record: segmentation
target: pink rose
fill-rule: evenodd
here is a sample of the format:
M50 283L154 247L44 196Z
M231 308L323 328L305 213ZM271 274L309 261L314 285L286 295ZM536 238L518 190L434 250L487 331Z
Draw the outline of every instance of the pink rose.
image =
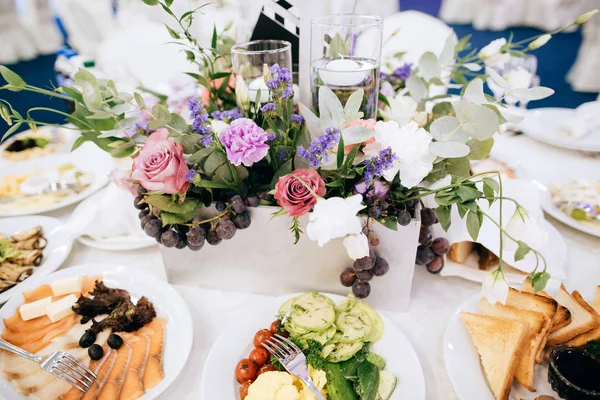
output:
M365 120L361 119L356 120L351 122L346 125L347 128L355 126L359 126L364 127L373 131L375 130L376 119L369 119ZM353 144L344 146L344 155L348 155L351 151L357 144ZM375 138L373 136L372 138L362 143L364 145L374 142Z
M276 192L274 196L280 206L287 211L288 214L293 217L300 216L308 212L318 200L313 194L314 192L319 196L324 196L326 192L325 182L315 169L297 169L290 174L280 177L276 185ZM312 194L305 185L311 188Z
M158 130L149 136L139 154L134 158L133 167L132 178L139 181L142 186L150 191L160 191L166 194L186 193L189 183L186 179L188 168L183 159L183 147L179 144L168 138L168 131L164 128Z
M131 175L131 171L124 171L119 169L115 169L111 171L109 176L110 180L118 187L123 190L130 192L133 196L137 196L137 189L138 185L134 183Z

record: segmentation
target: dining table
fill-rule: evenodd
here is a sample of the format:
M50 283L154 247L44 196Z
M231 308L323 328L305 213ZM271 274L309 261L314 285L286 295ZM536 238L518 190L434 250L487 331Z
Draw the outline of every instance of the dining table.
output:
M429 273L424 266L416 265L410 301L406 312L382 312L405 334L419 356L426 384L427 400L447 400L458 399L447 374L443 354L443 338L446 325L461 303L480 291L482 284L457 277L445 277ZM231 291L224 291L189 285L177 284L173 286L186 302L192 317L194 329L193 347L186 365L174 383L161 395L158 399L199 399L202 385L201 380L203 369L212 367L205 362L213 344L225 329L236 329L234 325L250 310L272 300L269 296ZM505 133L497 135L492 156L510 166L520 179L527 179L543 185L563 179L600 176L600 158L574 151L558 148L539 142L523 134L514 135ZM589 298L600 281L600 238L580 232L547 216L548 221L559 230L568 247L568 258L565 268L567 276L565 284L570 290L576 289ZM158 245L134 251L106 251L87 247L77 241L62 269L84 264L107 263L140 269L161 279L168 279ZM66 222L72 213L74 206L45 214ZM232 364L231 371L233 378L234 368Z

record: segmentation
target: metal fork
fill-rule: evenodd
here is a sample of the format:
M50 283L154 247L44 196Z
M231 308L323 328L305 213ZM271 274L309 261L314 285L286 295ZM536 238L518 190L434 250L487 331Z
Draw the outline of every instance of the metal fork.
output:
M82 186L78 183L68 183L64 181L54 181L56 182L51 182L42 190L38 193L15 197L10 198L0 199L0 204L10 203L19 200L36 196L43 194L54 193L60 193L64 192L66 194L73 192L77 193L81 190Z
M319 400L327 400L312 381L308 373L306 358L300 348L292 342L281 335L275 334L272 338L262 343L262 346L277 358L277 359L288 372L302 380L317 398Z
M37 363L44 370L65 381L82 392L86 392L91 386L96 378L96 375L72 356L64 352L55 352L42 357L23 350L1 339L0 340L0 348L8 351Z

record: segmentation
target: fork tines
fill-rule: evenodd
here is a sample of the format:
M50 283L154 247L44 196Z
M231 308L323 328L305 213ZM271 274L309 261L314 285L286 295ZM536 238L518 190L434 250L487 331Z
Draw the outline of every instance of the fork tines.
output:
M59 352L54 362L50 367L53 374L67 382L79 390L83 392L87 391L91 386L96 378L96 375L84 365L72 356L63 352Z
M280 335L276 334L272 336L272 338L261 344L265 348L283 363L289 357L294 357L302 353L300 349L292 342L286 338Z

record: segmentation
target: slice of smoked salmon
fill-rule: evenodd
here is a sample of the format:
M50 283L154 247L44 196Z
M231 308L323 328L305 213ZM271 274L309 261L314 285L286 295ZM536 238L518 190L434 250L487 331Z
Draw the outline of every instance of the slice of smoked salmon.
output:
M144 372L143 383L145 389L148 390L158 385L164 377L163 368L163 362L164 338L165 332L164 325L166 324L166 320L159 318L154 318L151 323L140 329L140 332L147 334L150 339L150 346L148 358Z
M43 299L44 298L53 296L52 290L50 285L42 285L27 292L23 292L22 294L24 298L24 303L28 303Z
M23 349L32 353L36 353L48 345L51 340L56 337L62 335L68 331L74 326L78 316L74 314L72 314L48 326L47 327L38 331L34 331L25 333L21 333L6 329L2 334L2 338L7 341L22 348Z
M123 339L132 349L132 356L128 371L120 395L120 400L134 400L144 395L145 390L144 389L143 380L144 372L150 349L150 338L145 334L127 334L123 333L120 334Z
M97 399L117 359L117 351L113 351L105 345L105 356L100 360L90 362L90 369L96 373L97 377L92 385L81 398L81 400L93 400Z
M118 400L120 395L121 389L125 380L132 356L132 349L130 345L124 342L117 352L117 357L113 367L99 395L98 400Z
M16 332L21 333L34 331L38 331L44 329L53 323L46 315L27 321L24 321L21 317L19 311L12 316L3 320L5 325L6 329Z

